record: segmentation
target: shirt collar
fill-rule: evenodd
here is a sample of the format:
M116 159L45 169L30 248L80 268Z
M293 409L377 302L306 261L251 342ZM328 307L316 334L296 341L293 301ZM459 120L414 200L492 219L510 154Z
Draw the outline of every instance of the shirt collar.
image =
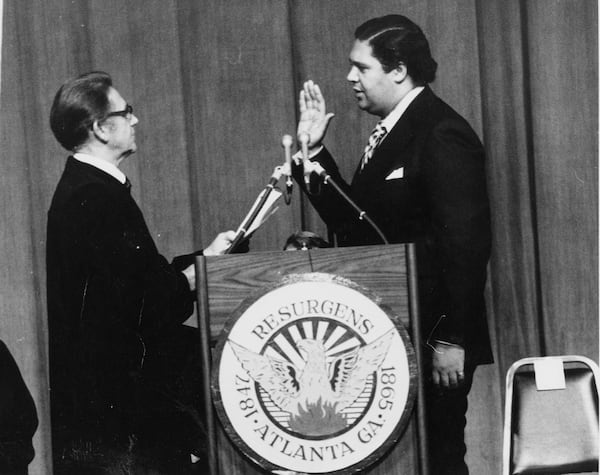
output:
M119 181L120 183L125 184L126 182L126 175L113 164L88 154L78 152L73 155L74 158L83 163L85 163L95 167L101 170L110 175Z
M424 90L424 86L420 86L412 89L406 94L389 114L381 121L381 125L385 127L388 133L396 124L408 107L417 96Z

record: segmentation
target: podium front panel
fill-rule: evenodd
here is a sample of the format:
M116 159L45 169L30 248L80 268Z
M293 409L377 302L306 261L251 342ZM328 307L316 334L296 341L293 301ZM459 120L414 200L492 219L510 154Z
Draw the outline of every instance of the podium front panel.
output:
M215 256L203 258L206 271L206 282L198 282L198 285L204 285L210 318L210 339L213 346L232 314L245 299L282 280L285 275L315 272L326 273L340 276L368 289L381 298L380 304L390 309L391 313L408 328L411 320L408 287L406 245L388 245L295 251L261 252L236 255ZM416 411L414 411L408 426L396 444L373 465L363 472L375 475L398 473L409 475L419 473L419 462ZM228 437L220 424L216 424L218 473L230 475L243 474L267 473L246 457Z

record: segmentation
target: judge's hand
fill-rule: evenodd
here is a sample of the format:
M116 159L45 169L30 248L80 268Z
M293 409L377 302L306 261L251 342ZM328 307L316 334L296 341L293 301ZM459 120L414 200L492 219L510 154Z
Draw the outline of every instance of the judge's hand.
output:
M209 246L203 250L203 255L208 256L222 255L227 251L233 242L236 236L235 231L229 230L231 231L221 232L217 236Z
M219 234L207 248L203 250L203 255L207 256L222 255L231 245L236 236L235 231L227 231ZM196 282L195 265L193 264L182 271L188 281L191 290L195 290Z
M305 133L309 135L309 150L319 147L324 137L331 119L335 115L332 113L326 113L326 108L325 101L318 85L309 80L305 82L299 96L299 102L300 118L297 129L297 137L299 142L301 135Z
M432 377L434 385L444 388L454 388L460 385L464 379L464 370L465 352L463 348L458 345L451 345L438 342L434 342L434 350L432 354Z
M195 290L196 284L196 280L195 267L194 263L186 268L182 271L186 278L187 278L189 286L191 291Z

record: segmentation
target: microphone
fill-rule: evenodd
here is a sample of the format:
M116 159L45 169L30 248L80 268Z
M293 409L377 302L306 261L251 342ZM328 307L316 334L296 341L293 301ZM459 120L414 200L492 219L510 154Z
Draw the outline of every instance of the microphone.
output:
M273 172L267 184L267 188L274 189L281 178L284 173L284 166L278 166L276 167L275 167Z
M311 172L308 165L309 161L308 146L310 140L310 136L308 133L304 132L297 137L300 143L302 156L303 167L304 173L304 181L308 189L310 183L310 176Z
M284 147L285 159L285 166L284 173L286 176L286 186L289 194L291 192L293 184L291 170L291 160L292 162L291 153L291 148L293 141L292 136L287 134L282 136L282 146Z

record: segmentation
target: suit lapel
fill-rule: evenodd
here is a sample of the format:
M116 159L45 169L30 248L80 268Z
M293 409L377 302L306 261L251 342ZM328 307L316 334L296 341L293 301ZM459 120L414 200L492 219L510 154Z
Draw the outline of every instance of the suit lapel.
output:
M375 151L369 162L361 172L359 165L353 178L352 185L361 188L361 185L370 184L383 180L387 175L386 171L395 166L399 160L402 161L403 152L412 139L414 134L410 120L408 120L405 113L388 134L383 141Z
M427 86L413 101L374 153L372 158L361 172L358 166L352 181L352 187L360 190L364 185L370 186L375 182L380 182L385 179L390 172L399 167L407 165L413 154L408 153L410 144L415 135L416 123L426 112L430 99L434 95Z

